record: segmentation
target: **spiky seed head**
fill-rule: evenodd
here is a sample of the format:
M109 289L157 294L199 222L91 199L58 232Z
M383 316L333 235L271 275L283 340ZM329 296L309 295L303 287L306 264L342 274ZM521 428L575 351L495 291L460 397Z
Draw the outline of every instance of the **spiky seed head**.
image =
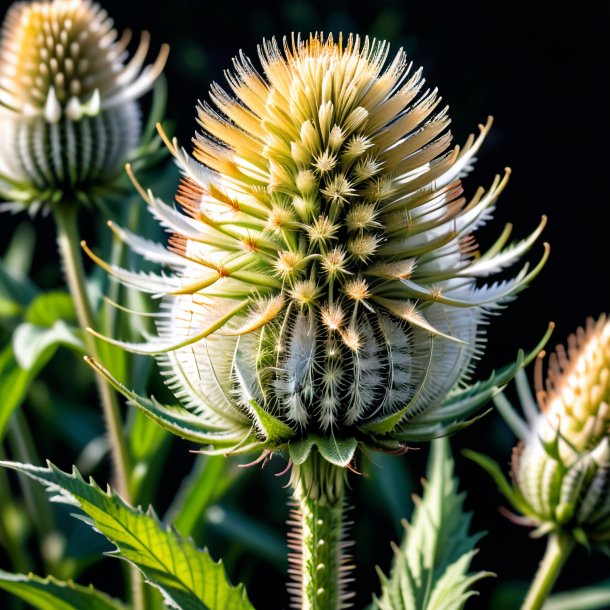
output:
M0 195L21 207L30 206L30 210L61 199L83 199L98 187L108 187L121 171L129 153L137 147L141 132L140 110L135 100L150 89L165 64L168 49L164 47L153 64L143 68L149 46L149 35L145 32L132 59L126 63L130 32L126 32L119 38L107 13L91 0L40 0L14 3L5 17L0 42Z
M512 474L515 487L524 502L526 515L545 532L557 527L574 530L580 540L605 544L610 535L610 321L603 314L597 321L589 319L585 328L580 328L568 340L567 349L560 345L550 357L546 384L542 384L542 358L538 359L536 375L536 395L539 411L535 407L531 394L522 388L521 395L528 421L523 438L513 453Z
M199 106L198 119L202 129L195 137L194 161L174 143L168 143L185 175L180 193L191 191L186 216L154 197L147 197L154 214L184 245L168 254L121 230L120 235L140 254L175 269L172 275L141 276L125 269L110 269L126 284L163 297L158 337L145 345L119 344L139 352L160 354L175 390L209 433L210 444L223 451L286 447L288 440L295 464L316 443L328 460L346 465L359 442L395 451L406 442L451 433L489 395L490 387L508 381L518 364L473 391L466 384L483 349L487 313L498 311L531 281L547 256L532 271L525 267L512 279L486 284L484 279L515 263L538 237L545 220L528 239L507 245L510 230L505 230L489 252L481 254L463 246L480 224L487 223L507 178L496 177L487 191L477 192L470 202L463 198L461 183L491 126L490 121L462 147L450 148L449 118L435 90L425 90L420 70L414 72L402 49L390 60L388 43L352 36L338 41L317 33L306 39L264 42L259 48L260 70L243 54L234 60L234 70L227 75L231 93L214 84L210 102ZM259 299L281 297L280 306L260 311ZM194 297L205 299L205 305L192 306Z

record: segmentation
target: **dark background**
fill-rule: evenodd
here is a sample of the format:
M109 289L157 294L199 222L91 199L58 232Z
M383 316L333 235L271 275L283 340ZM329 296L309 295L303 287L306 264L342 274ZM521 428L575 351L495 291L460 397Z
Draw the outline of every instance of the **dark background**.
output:
M500 199L494 222L481 233L481 241L488 244L501 230L505 222L515 223L514 237L523 237L533 230L543 213L550 218L543 239L551 243L551 259L535 282L490 325L489 347L481 367L481 375L513 358L518 348L535 345L551 319L558 324L551 345L563 340L589 317L610 310L608 254L610 216L609 155L610 2L582 1L561 9L556 3L430 2L383 0L375 2L327 2L299 0L265 3L168 1L158 4L106 0L104 4L119 28L150 29L154 46L167 41L172 49L166 75L169 87L167 118L185 146L196 127L194 110L197 99L205 99L211 80L223 81L222 71L231 66L231 58L241 49L254 59L260 38L312 31L355 32L389 40L396 51L402 45L416 64L422 65L429 85L438 87L450 110L456 142L460 142L492 113L495 124L482 149L475 172L465 182L468 193L489 182L508 165L514 171L508 187ZM527 531L506 521L496 510L502 502L489 478L456 452L457 470L468 495L467 508L477 509L473 529L487 531L474 567L496 571L498 578L480 582L482 594L467 605L473 610L495 608L499 586L516 591L530 577L543 552L543 542L530 542ZM395 522L384 518L384 509L370 499L373 489L371 479L352 477L356 522L359 606L364 606L377 582L372 565L379 563L387 571L391 556L389 540L396 537ZM282 483L271 475L284 467L277 463L266 473L251 468L240 499L274 531L283 528ZM280 572L252 556L228 561L233 580L249 579L252 599L260 610L288 606ZM469 447L492 455L506 465L514 440L497 415L493 413L454 440L454 448ZM608 575L608 559L579 550L568 565L557 588L588 584ZM37 252L39 282L50 285L60 281L56 266L45 262L45 252L52 251L54 230L49 220L37 219ZM426 455L425 448L401 458L405 465L404 516L411 514L411 493L418 490ZM0 217L0 244L4 243L21 218ZM197 541L209 545L216 557L224 553L223 538ZM543 250L538 243L530 256L536 259ZM278 599L271 602L268 591L278 591Z

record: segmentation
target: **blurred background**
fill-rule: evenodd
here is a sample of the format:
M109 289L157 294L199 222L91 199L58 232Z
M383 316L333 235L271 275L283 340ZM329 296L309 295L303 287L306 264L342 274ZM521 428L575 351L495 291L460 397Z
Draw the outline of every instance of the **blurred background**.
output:
M438 88L449 108L456 142L461 143L491 113L495 124L481 151L476 169L465 182L467 193L487 185L508 165L514 170L509 185L501 197L494 222L479 233L482 245L491 243L506 222L515 223L514 238L527 236L545 213L550 220L542 238L551 244L551 258L540 275L489 327L489 347L479 369L481 376L513 359L518 349L535 346L551 319L557 324L550 346L562 341L589 317L610 310L609 254L610 228L610 128L610 2L585 0L560 8L559 4L467 2L416 2L407 0L339 1L304 0L208 3L177 0L161 3L108 0L102 2L119 29L150 30L154 46L169 42L167 126L186 147L195 130L195 102L206 99L211 81L224 81L223 72L240 49L254 59L261 38L314 31L356 33L389 40L395 50L403 46L415 64L423 66L428 85ZM238 483L207 510L204 524L195 532L198 544L208 546L215 558L223 556L233 581L246 581L254 605L260 609L288 607L283 585L287 477L272 476L285 468L280 457L264 468L232 469ZM497 578L480 582L481 595L469 602L468 609L514 609L543 553L544 542L529 540L527 529L511 524L497 511L503 502L490 479L458 452L467 447L493 456L507 466L515 439L496 413L492 413L453 440L458 472L470 511L476 508L472 529L486 532L473 568L495 571ZM375 564L388 571L391 559L390 541L401 537L400 518L411 515L413 493L420 493L427 451L424 446L400 458L374 457L360 466L366 476L351 476L356 563L357 608L362 608L378 588ZM72 354L61 349L29 392L24 408L40 454L67 470L84 445L101 430L89 374ZM36 283L45 289L62 285L54 253L54 226L48 218L0 217L0 252L23 222L34 225L33 274ZM192 465L191 445L173 440L159 455L163 465L155 500L162 515L181 475ZM577 550L563 574L558 590L586 584L608 577L608 559ZM170 167L152 175L158 192L172 198L177 173ZM102 570L86 571L78 580L96 582L109 591L117 568L110 564ZM85 218L83 232L93 244L102 232ZM539 258L543 246L536 244L531 259ZM104 481L104 467L96 469L97 480ZM72 439L60 431L72 426ZM0 0L1 15L10 3ZM129 205L145 205L132 197ZM269 600L269 591L277 592L277 599Z

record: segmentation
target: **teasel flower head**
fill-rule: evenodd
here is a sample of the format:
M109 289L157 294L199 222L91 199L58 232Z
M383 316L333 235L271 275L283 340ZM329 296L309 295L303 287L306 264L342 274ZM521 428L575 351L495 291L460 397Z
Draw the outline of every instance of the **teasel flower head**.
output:
M500 281L486 279L519 260L537 238L545 221L527 238L508 245L510 226L486 253L479 253L473 233L490 219L509 172L467 199L461 183L491 126L491 120L461 147L452 148L447 109L442 107L436 89L425 89L421 70L414 70L401 49L391 60L387 43L354 36L337 40L317 34L305 39L263 42L259 49L260 70L242 53L234 61L234 70L226 74L230 92L213 84L209 102L199 105L193 157L164 136L184 175L173 208L139 187L153 214L171 234L168 248L153 244L116 226L111 227L136 252L171 272L139 274L101 262L120 282L163 299L157 322L158 336L142 344L109 340L135 352L158 355L172 389L184 405L178 410L128 394L150 416L179 434L225 453L288 448L293 464L303 463L315 445L327 460L346 466L358 445L399 452L407 442L425 440L455 431L528 360L523 355L485 382L468 386L475 363L484 351L488 314L498 312L540 271L548 251L533 269L526 264L514 277Z
M98 190L107 190L122 172L126 158L138 147L142 129L141 112L136 100L152 87L164 67L168 49L164 45L153 64L144 66L150 43L149 33L143 33L134 55L129 60L127 49L132 35L128 30L119 38L108 15L99 5L88 0L39 0L13 3L6 15L0 41L0 127L2 134L0 145L0 196L9 201L12 209L28 208L30 212L57 201L91 199Z
M569 337L567 349L560 345L549 359L547 380L543 385L542 361L544 354L540 353L536 368L536 400L532 395L524 373L518 373L517 386L526 421L518 417L504 396L495 397L496 403L521 438L513 453L512 466L513 487L504 486L513 505L525 518L517 520L537 527L535 534L545 534L560 528L572 532L576 539L586 544L598 544L609 550L610 529L610 322L604 314L596 321L589 319L586 326Z

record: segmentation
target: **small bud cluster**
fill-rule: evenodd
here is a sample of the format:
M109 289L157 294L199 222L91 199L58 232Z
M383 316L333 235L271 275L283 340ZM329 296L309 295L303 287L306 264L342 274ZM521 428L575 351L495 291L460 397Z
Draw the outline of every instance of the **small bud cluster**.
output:
M567 350L561 346L551 355L547 380L543 387L540 358L536 377L537 397L540 410L536 412L532 397L522 391L521 396L529 422L526 436L514 451L512 472L515 488L523 504L525 514L544 531L560 526L569 529L584 542L604 542L610 538L610 325L605 315L595 321L589 320L585 329L581 328L569 338Z
M168 51L164 47L154 64L143 68L149 46L149 35L145 32L132 59L126 63L130 31L119 38L107 13L89 0L39 0L32 2L17 2L10 9L5 19L0 45L0 126L3 136L0 143L0 192L3 196L31 209L66 198L88 198L95 187L107 187L122 169L128 154L138 146L141 130L140 110L135 100L149 89L162 71Z

